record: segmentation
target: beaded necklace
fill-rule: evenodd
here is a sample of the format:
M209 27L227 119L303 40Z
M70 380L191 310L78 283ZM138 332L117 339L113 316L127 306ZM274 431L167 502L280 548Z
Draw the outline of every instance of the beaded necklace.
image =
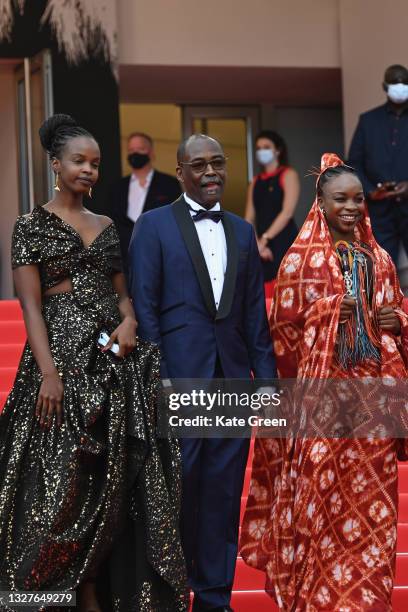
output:
M378 326L376 321L372 314L371 301L373 297L373 275L369 274L367 262L371 257L371 253L364 245L340 240L335 245L337 255L339 259L344 279L346 294L355 298L356 302L355 314L345 323L340 325L339 332L338 357L343 368L353 367L358 363L368 359L380 360L380 342Z

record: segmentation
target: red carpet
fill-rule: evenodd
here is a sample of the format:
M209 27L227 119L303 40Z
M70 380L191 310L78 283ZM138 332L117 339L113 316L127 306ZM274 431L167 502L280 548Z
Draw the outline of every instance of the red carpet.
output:
M0 301L0 410L13 383L18 362L22 351L25 335L20 307L16 301ZM396 584L393 597L394 612L405 612L408 608L408 463L399 465L399 480L400 500L398 534L398 551ZM264 578L263 573L247 567L239 557L238 559L232 606L236 612L273 612L278 610L270 598L263 592ZM249 484L250 472L250 466L247 467L242 509L244 509Z

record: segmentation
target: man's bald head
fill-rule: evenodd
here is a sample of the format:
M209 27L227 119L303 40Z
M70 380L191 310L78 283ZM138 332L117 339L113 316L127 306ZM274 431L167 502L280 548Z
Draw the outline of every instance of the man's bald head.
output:
M191 157L190 152L191 148L195 149L206 141L209 141L218 146L223 154L223 150L221 145L216 139L204 134L193 134L183 141L180 144L177 151L177 162L179 163L183 161L186 161L186 157Z

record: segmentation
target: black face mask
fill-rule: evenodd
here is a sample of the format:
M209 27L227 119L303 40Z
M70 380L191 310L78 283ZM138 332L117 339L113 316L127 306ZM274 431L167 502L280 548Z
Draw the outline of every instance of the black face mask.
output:
M149 163L151 157L147 154L134 152L134 153L129 154L127 159L131 167L135 169L140 169L142 168Z

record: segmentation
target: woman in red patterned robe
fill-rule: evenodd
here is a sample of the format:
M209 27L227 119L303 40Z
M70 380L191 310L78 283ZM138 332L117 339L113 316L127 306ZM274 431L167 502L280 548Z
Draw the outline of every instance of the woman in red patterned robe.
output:
M332 612L390 611L395 567L398 493L397 488L397 456L405 458L405 445L394 438L365 437L309 438L298 436L290 439L256 438L250 491L241 534L241 553L246 563L266 572L266 590L275 600L281 610L296 612L324 610ZM351 386L358 379L374 378L392 381L407 378L408 350L408 317L401 309L402 296L392 258L375 242L367 213L361 184L354 171L333 154L325 154L317 183L317 198L297 238L284 259L279 270L270 321L280 378L294 378L299 382L346 379ZM362 413L370 408L368 403L359 407Z

